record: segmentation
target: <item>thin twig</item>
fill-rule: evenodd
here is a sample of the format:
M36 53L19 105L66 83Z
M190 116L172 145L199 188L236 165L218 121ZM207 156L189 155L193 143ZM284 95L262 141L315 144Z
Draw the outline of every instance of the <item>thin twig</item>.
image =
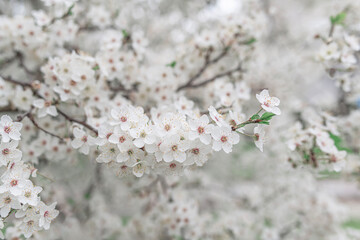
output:
M65 113L56 106L55 106L59 114L60 114L68 120L68 121L75 122L82 125L92 131L97 135L98 133L98 131L94 128L88 124L84 121L82 121L75 119L72 117L71 117ZM11 78L3 78L4 81L10 82L14 84L22 86L24 88L30 88L34 93L38 97L43 99L43 97L37 93L36 89L33 87L31 83L27 83L18 81ZM29 112L28 114L30 114Z
M205 85L216 80L217 79L231 74L242 70L241 64L240 66L236 67L235 69L229 70L225 72L218 74L213 77L203 81L203 82L197 84L193 84L189 86L186 87L191 88L197 88Z
M229 50L229 47L225 47L223 51L216 57L214 59L210 60L210 55L212 51L208 50L205 56L205 62L204 64L196 74L191 78L183 85L178 87L178 88L176 91L178 92L183 89L193 87L191 86L195 86L191 84L202 75L209 66L216 63L224 57L226 56Z
M87 128L93 132L97 135L98 135L98 131L94 128L88 124L84 121L79 120L75 119L72 117L71 117L58 108L57 109L58 113L64 117L66 119L71 122L75 122L82 125Z

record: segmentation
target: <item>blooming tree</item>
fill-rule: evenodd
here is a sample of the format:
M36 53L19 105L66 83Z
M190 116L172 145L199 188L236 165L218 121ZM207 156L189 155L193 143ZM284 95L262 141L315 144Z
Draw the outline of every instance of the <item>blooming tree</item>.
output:
M340 227L346 213L335 199L316 191L316 176L335 172L356 173L356 165L347 168L348 156L356 158L358 125L351 119L359 117L358 111L352 104L356 96L357 54L360 48L356 30L345 29L349 8L330 18L328 37L317 34L312 43L323 40L318 55L314 49L305 51L322 63L341 89L336 108L328 108L320 104L308 104L306 96L300 96L289 76L283 77L293 62L285 60L280 67L271 67L274 58L269 45L281 56L285 50L268 30L276 20L275 9L282 6L275 2L273 8L259 0L243 0L229 12L222 10L223 1L176 1L172 4L166 1L118 1L43 0L24 3L16 1L14 6L4 1L0 17L0 136L0 161L2 168L0 191L0 237L8 239L28 238L39 239L236 239L329 239L333 236L356 240L358 232L347 232ZM249 189L239 181L230 185L228 190L215 184L233 175L230 158L262 161L262 166L257 168L256 187ZM292 102L288 94L291 90L296 93ZM248 172L250 163L246 161L243 167ZM211 196L210 192L217 192L223 197ZM315 229L305 226L310 220ZM323 69L312 62L314 68ZM279 206L279 199L286 203Z

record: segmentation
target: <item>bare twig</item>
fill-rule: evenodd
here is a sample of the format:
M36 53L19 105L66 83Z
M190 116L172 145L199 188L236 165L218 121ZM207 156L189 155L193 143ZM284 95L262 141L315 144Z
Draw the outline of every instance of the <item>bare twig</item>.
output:
M229 50L229 47L225 47L223 51L216 57L214 59L210 60L211 50L208 50L205 56L205 62L204 64L196 74L192 77L183 85L178 87L178 88L176 91L178 92L183 89L188 88L190 88L195 85L191 84L202 75L209 66L216 63L224 57L226 56Z
M75 119L72 117L71 117L64 112L58 108L57 109L58 113L64 117L66 119L71 122L74 122L84 126L85 127L93 132L97 135L98 135L98 131L94 128L88 124L84 121L79 120Z
M197 88L205 85L216 80L217 79L226 76L231 75L231 74L242 70L241 64L240 66L236 67L235 69L229 70L225 72L218 74L214 76L213 77L203 81L203 82L196 84L191 84L187 86L182 87L185 88Z
M61 137L55 134L48 131L42 127L36 122L34 117L32 113L33 108L32 107L29 111L22 115L17 117L17 121L20 122L25 118L27 117L32 122L34 126L45 133L54 137L58 138L62 143L65 142L64 138Z

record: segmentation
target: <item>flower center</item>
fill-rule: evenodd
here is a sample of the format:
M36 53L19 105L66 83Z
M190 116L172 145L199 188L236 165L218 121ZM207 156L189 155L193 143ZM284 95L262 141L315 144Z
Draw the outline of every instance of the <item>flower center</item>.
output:
M6 133L10 133L11 129L10 126L5 126L4 129L5 134Z
M6 148L2 150L2 154L5 155L9 154L10 152L11 151L7 148Z
M123 136L122 135L119 139L119 142L122 143L127 139Z
M15 179L11 181L10 184L12 187L16 186L18 184L18 180L15 180Z
M171 147L172 151L177 151L178 147L177 145L174 145Z
M176 164L174 163L172 163L168 166L173 169L174 168L176 167Z
M80 139L84 142L87 142L87 136L84 136Z
M8 196L4 199L4 201L7 205L8 204L13 200Z
M48 217L49 215L49 211L45 211L44 216L44 217Z
M44 107L47 107L51 106L51 102L50 101L46 101L44 105L46 106Z
M31 196L31 191L26 191L28 192L25 192L24 196L27 198L30 198Z
M198 155L200 151L199 152L199 148L193 148L191 151L193 154Z
M222 141L220 142L227 142L227 137L226 136L222 136L220 140Z
M200 126L199 128L198 126L198 133L200 134L204 133L204 128Z
M123 115L120 119L122 122L126 122L127 120L128 119L124 116Z
M168 131L171 129L171 126L168 124L167 123L164 127L165 130Z

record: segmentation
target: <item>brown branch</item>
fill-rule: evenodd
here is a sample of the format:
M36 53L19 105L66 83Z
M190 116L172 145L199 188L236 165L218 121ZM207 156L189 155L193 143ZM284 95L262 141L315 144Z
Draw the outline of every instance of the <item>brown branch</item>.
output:
M3 80L14 84L22 86L24 88L32 88L32 84L30 83L23 82L16 80L12 79L11 77L5 78L2 77Z
M214 76L213 77L203 81L203 82L196 84L192 84L188 86L185 87L188 88L197 88L205 85L216 80L217 79L226 76L231 75L231 74L242 70L241 64L240 66L236 67L235 69L229 70L225 72L218 74Z
M42 127L36 122L34 117L32 113L33 108L32 107L29 111L22 115L17 117L17 121L20 122L25 118L27 117L32 122L35 127L47 134L57 138L59 139L61 143L65 143L66 141L61 137L55 134L48 131Z
M59 114L61 115L66 119L71 122L75 122L82 125L92 131L97 135L98 133L98 131L94 128L88 124L84 121L82 121L75 119L71 117L55 106ZM3 78L5 81L18 85L22 86L24 88L30 88L34 93L34 94L40 98L45 99L40 95L38 94L36 90L31 83L26 83L15 80L11 78Z
M75 4L72 4L68 9L62 16L53 18L50 22L50 23L43 27L44 29L55 23L56 21L61 20L67 18L67 17L72 15L72 9L74 8Z
M79 120L75 119L72 117L71 117L64 112L58 108L57 109L58 113L64 117L66 119L71 122L74 122L82 125L93 132L97 135L98 135L98 131L94 128L88 124L84 121Z
M202 75L209 66L216 63L224 57L226 56L230 48L231 47L225 47L223 51L216 57L214 59L210 60L210 55L212 51L210 50L208 50L205 56L205 62L201 69L183 85L179 86L177 90L176 91L178 92L183 89L187 88L191 88L193 86L192 83Z
M333 23L331 23L331 25L328 36L330 39L333 35L333 33L335 28L335 24Z

